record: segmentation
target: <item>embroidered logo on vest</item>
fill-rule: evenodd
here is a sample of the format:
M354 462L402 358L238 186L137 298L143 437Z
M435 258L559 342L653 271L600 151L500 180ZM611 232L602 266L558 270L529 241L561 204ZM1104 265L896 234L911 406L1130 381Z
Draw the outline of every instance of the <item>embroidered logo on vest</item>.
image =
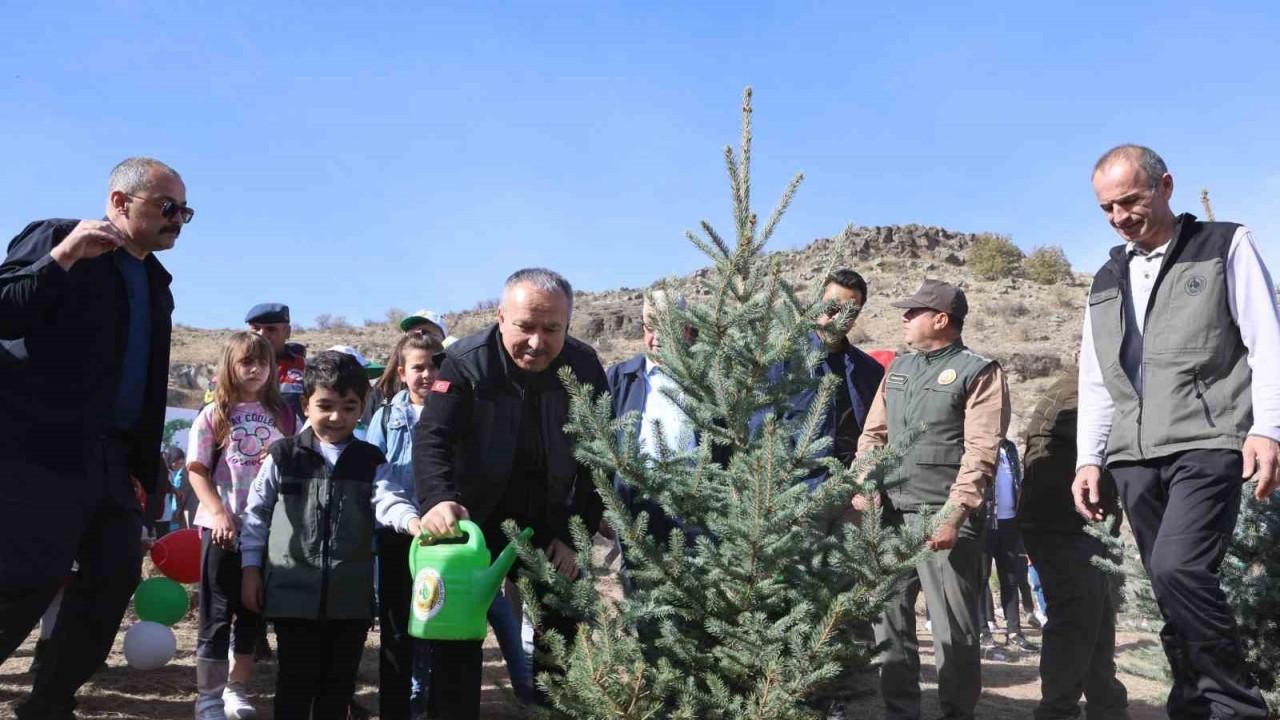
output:
M1196 296L1202 293L1207 288L1207 279L1203 276L1197 275L1192 277L1186 282L1185 289L1186 293L1191 296Z
M949 385L956 381L957 377L957 372L953 369L949 368L942 371L939 375L937 379L938 384L943 385Z
M909 378L907 375L898 373L890 373L887 378L887 384L892 385L906 385Z

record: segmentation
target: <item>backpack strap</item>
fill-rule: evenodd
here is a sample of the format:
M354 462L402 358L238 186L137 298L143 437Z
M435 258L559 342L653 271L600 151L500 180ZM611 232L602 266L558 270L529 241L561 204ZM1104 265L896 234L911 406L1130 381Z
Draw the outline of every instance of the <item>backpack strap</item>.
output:
M380 406L380 409L382 413L380 421L383 439L387 437L388 430L389 416L393 399L386 399L385 397Z

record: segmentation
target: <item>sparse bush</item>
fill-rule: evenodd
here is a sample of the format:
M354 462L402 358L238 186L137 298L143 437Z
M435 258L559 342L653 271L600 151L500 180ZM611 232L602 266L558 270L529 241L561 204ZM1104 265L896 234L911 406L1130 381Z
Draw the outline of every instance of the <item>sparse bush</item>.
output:
M1071 275L1071 265L1062 248L1058 246L1037 246L1025 260L1023 264L1028 277L1035 282L1044 285L1051 285L1069 279Z
M400 323L408 313L400 308L390 308L385 311L386 324L394 329L398 329Z
M1009 357L1001 359L1001 365L1004 370L1020 376L1025 379L1032 379L1051 376L1061 371L1064 366L1062 358L1054 354L1038 353L1014 353Z
M978 277L987 280L994 280L1017 277L1022 270L1023 252L1005 235L987 233L978 236L973 242L967 253L967 264Z
M326 313L317 316L315 320L316 328L321 331L338 330L346 330L351 329L351 326L344 316L336 316Z
M1031 311L1026 304L1020 300L1002 300L991 303L989 311L992 316L1009 319L1025 316Z
M1059 307L1066 310L1075 311L1083 311L1084 304L1086 299L1083 293L1076 291L1064 292L1060 292L1057 297Z
M482 311L495 309L499 307L500 303L500 298L492 298L479 301L474 306L473 311Z

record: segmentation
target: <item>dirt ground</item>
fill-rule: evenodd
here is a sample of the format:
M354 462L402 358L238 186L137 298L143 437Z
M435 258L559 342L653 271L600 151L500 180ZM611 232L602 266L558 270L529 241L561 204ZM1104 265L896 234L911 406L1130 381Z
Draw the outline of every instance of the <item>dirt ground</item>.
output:
M122 647L122 631L105 667L82 689L79 716L85 719L144 718L162 720L191 718L193 713L195 621L189 617L175 626L179 647L177 655L166 667L152 671L136 671L126 667ZM984 693L977 713L980 718L1023 720L1030 717L1039 697L1038 655L1017 655L999 647L988 654L983 667ZM510 690L501 655L491 636L486 646L482 717L503 720L525 717ZM0 667L0 718L13 718L13 707L25 697L32 677L26 673L34 647L32 638ZM1154 720L1165 717L1162 708L1168 686L1124 673L1121 677L1129 692L1131 720ZM357 699L365 708L377 709L377 683L376 634L371 634L362 664ZM253 699L264 720L272 718L271 697L275 674L274 662L261 666L252 687ZM930 636L922 634L922 658L925 702L924 716L937 715L936 684ZM1156 645L1153 634L1127 630L1118 637L1119 659L1124 666L1126 657ZM849 717L879 720L882 716L879 700L870 696L861 701ZM1027 635L1038 644L1039 631L1028 630Z
M81 689L78 716L84 720L143 718L150 720L187 720L193 716L196 630L194 586L188 586L192 611L173 627L179 644L176 655L165 667L148 672L128 668L123 651L124 629L137 620L130 609L106 665ZM1027 720L1039 700L1038 654L1020 654L1000 645L985 654L983 666L984 692L976 715L984 720ZM1117 662L1122 671L1120 678L1129 691L1131 720L1154 720L1165 717L1163 706L1169 688L1167 682L1155 682L1124 671L1129 668L1146 676L1163 664L1154 632L1128 627L1117 636ZM493 720L514 720L527 717L512 692L500 650L491 634L485 644L481 718ZM27 696L32 678L27 672L34 651L36 632L0 668L0 719L14 717L14 707ZM356 701L377 715L378 640L376 630L369 635L359 674ZM921 644L924 717L938 716L932 637L925 630L922 602L918 622ZM250 690L261 720L272 720L272 698L276 669L274 661L260 665ZM861 698L849 714L850 719L882 720L882 706L877 697ZM616 580L619 567L616 559L601 573L602 591L607 597L619 597L621 592ZM610 546L597 537L597 560L602 562ZM1026 634L1037 646L1041 640L1039 631L1027 627ZM148 559L144 561L144 578L158 574ZM1003 643L1003 634L996 632L996 642Z

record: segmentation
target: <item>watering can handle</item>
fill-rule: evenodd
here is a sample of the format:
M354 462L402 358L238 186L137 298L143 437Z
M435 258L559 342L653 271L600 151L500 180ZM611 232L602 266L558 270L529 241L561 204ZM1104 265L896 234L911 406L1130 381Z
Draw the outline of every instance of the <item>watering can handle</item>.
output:
M468 549L477 552L487 552L487 544L483 533L479 526L469 519L463 519L458 522L459 531L466 533L469 536L466 545Z

